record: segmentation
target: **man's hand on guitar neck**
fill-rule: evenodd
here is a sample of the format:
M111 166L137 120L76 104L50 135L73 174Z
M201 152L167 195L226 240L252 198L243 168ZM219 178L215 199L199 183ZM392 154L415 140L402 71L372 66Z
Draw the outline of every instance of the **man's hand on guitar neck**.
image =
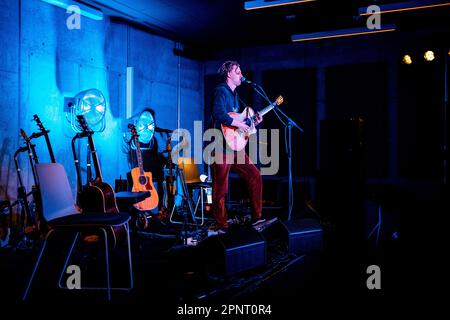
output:
M263 119L259 112L258 111L255 115L256 118L255 119L254 125L256 126L262 122L263 120Z

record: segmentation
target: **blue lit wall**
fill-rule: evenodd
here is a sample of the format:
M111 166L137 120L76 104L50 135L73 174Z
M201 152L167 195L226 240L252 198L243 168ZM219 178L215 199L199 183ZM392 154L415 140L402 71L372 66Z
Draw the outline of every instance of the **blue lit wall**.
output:
M50 130L50 136L57 161L63 164L67 171L74 190L76 178L70 144L74 134L65 116L63 102L65 96L72 96L85 89L96 88L103 92L107 100L106 130L101 133L95 133L94 137L102 168L104 180L111 184L129 170L125 155L121 150L123 121L126 116L126 66L134 66L134 102L132 114L137 114L147 106L155 110L159 127L177 128L177 75L178 57L173 54L174 42L120 23L111 22L107 15L102 22L81 17L81 30L69 30L66 26L66 20L70 15L63 10L38 0L16 1L0 0L0 96L0 123L1 127L0 150L1 173L0 178L0 197L14 199L16 195L16 177L13 168L12 155L22 141L18 136L20 127L30 134L38 128L30 121L34 114L38 114L46 128ZM202 120L203 111L202 92L202 64L181 57L181 127L193 129L193 120ZM41 163L49 160L44 141L36 140L37 148ZM21 162L28 187L32 183L32 178L24 155ZM84 144L78 147L84 157Z

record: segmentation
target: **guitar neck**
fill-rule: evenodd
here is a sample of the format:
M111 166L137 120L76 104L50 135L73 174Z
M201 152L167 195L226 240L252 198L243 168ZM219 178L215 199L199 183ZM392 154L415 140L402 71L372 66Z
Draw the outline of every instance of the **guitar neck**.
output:
M56 163L56 162L53 151L48 134L49 132L50 131L46 130L37 114L34 115L34 120L40 130L44 135L46 143L50 157L52 163Z
M91 132L91 134L88 135L88 139L90 151L92 155L92 160L96 174L96 180L100 180L101 183L103 180L101 171L99 163L99 161L95 147L94 141Z
M141 176L144 175L143 164L142 156L140 148L140 144L138 138L139 137L135 137L134 139L136 148L136 154L138 162L138 166L140 171L140 174Z
M275 108L276 104L276 102L274 102L258 112L260 116L263 116L270 111ZM256 114L251 118L254 120L256 119Z
M45 132L44 135L45 139L49 154L51 162L53 163L57 163L56 162L53 151L50 141L47 131L43 131Z

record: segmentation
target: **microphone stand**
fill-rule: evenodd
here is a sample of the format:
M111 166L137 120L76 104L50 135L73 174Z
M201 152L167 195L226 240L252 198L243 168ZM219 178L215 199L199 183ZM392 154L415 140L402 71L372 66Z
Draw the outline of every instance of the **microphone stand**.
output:
M304 131L293 119L288 116L274 104L274 111L280 121L285 127L285 146L286 152L288 159L288 168L289 190L289 198L288 219L286 220L291 220L293 206L294 202L293 191L292 163L292 127L297 128L302 134ZM259 95L271 105L273 104L268 97L264 90L261 86L257 84L252 82L248 82ZM286 122L282 120L278 112L285 118Z
M443 148L445 156L444 157L443 170L444 168L443 180L444 187L448 187L449 182L450 178L449 165L449 156L448 143L449 139L448 116L449 109L448 78L448 64L449 56L446 52L450 52L448 46L444 53L445 57L444 64L444 113L443 111L444 117L444 126L443 124L444 131Z

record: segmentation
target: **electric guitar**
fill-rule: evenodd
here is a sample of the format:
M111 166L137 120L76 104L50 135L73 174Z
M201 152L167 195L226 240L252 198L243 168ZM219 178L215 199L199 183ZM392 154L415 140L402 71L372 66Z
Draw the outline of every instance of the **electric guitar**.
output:
M229 112L228 115L235 120L242 122L243 120L250 128L246 133L236 127L232 126L221 125L222 132L227 144L232 150L237 151L244 149L248 141L250 135L256 133L256 129L254 123L256 119L256 115L252 108L246 107L243 112L239 113L235 112ZM263 116L268 112L283 103L283 97L279 96L273 103L263 109L264 110L259 111L259 115Z
M132 192L149 191L151 195L142 201L138 203L134 204L134 207L142 211L152 210L158 206L159 200L158 194L153 184L151 172L144 172L143 165L142 156L140 148L140 145L136 128L133 124L129 124L128 127L131 131L132 137L134 141L136 148L136 152L138 163L138 167L132 169L131 174L133 182Z

